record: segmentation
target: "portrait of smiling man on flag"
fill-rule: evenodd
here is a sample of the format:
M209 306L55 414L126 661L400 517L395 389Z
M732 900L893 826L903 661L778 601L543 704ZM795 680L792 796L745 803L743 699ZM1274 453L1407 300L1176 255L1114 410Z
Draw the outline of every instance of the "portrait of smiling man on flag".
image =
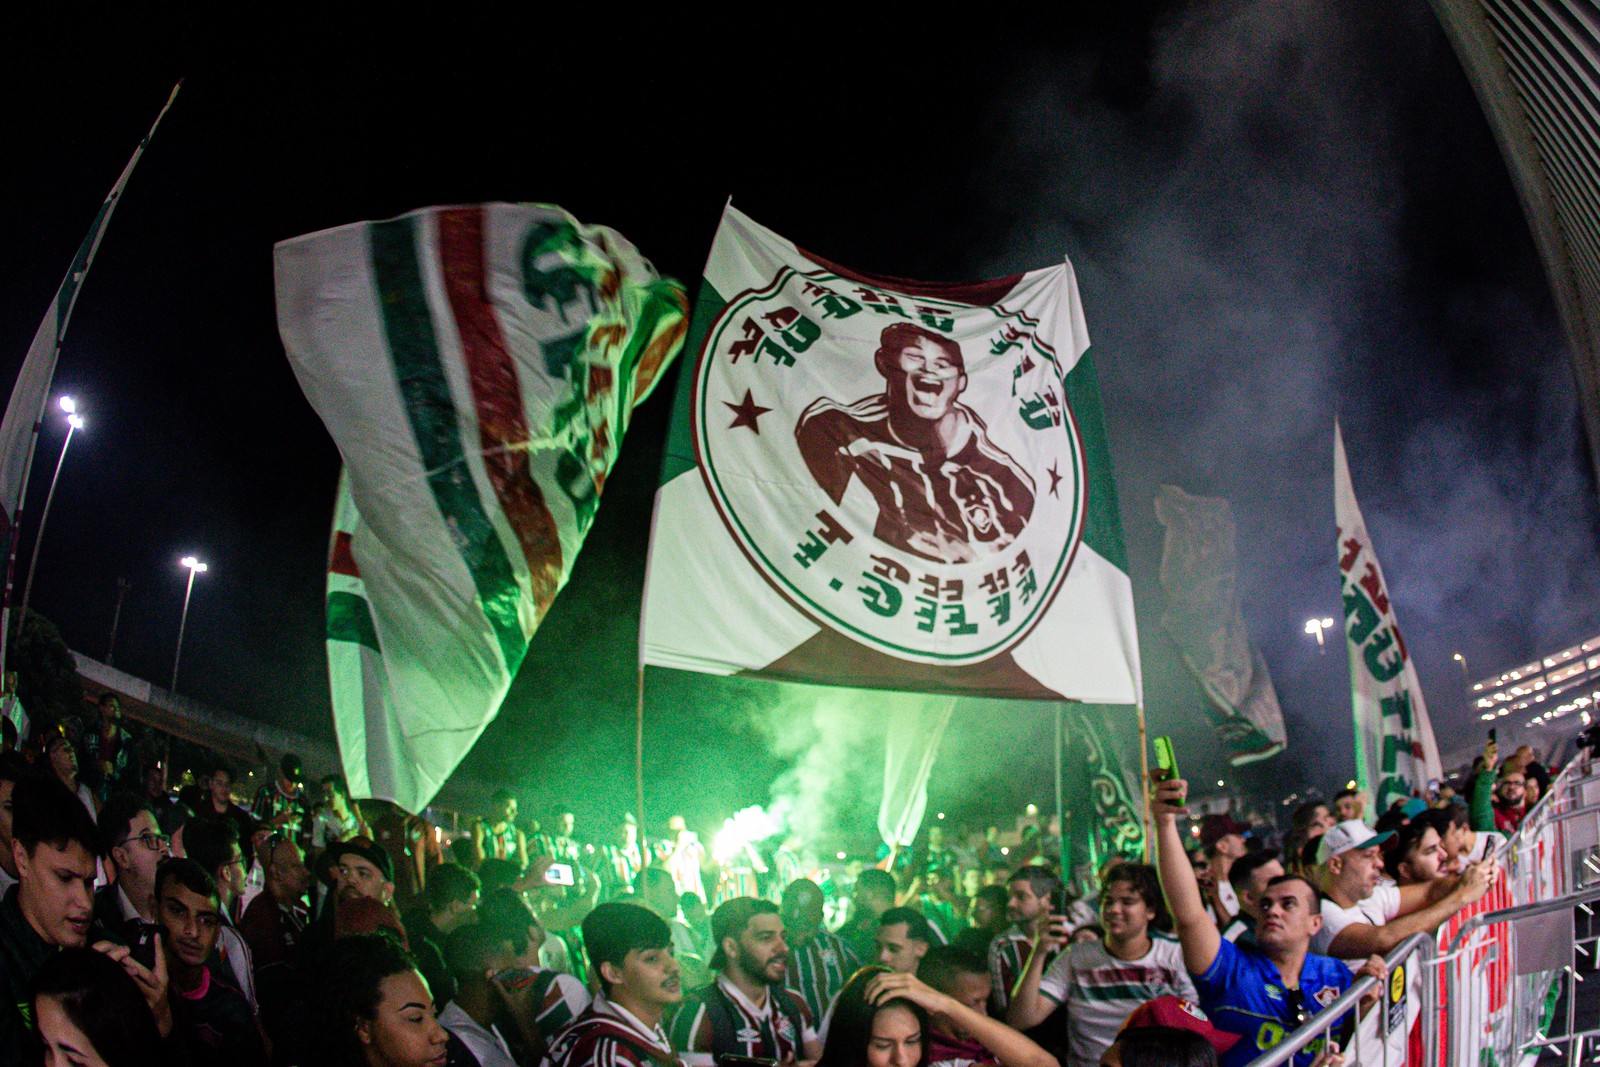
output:
M972 561L1010 544L1027 523L1034 505L1034 482L1014 459L990 440L982 419L958 399L969 384L959 343L912 323L894 323L883 329L873 363L885 381L885 392L845 405L821 397L801 414L796 430L797 443L810 474L836 504L841 502L853 478L859 478L878 504L874 535L881 541L926 559L951 563Z

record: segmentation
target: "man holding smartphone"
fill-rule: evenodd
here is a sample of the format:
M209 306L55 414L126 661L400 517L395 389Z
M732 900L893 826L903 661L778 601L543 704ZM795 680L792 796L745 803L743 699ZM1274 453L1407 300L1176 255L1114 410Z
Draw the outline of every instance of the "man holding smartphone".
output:
M1271 882L1261 897L1262 920L1256 933L1256 947L1244 947L1224 940L1206 910L1177 826L1177 816L1186 814L1187 783L1181 779L1157 780L1155 771L1150 806L1154 827L1160 880L1180 941L1185 966L1193 980L1204 1012L1217 1028L1243 1037L1220 1059L1221 1067L1242 1067L1273 1047L1341 995L1354 981L1350 968L1342 962L1310 952L1311 939L1322 926L1317 890L1299 876L1286 875ZM1372 956L1355 972L1380 978L1380 987L1363 1000L1363 1011L1378 999L1385 970L1382 958ZM1293 1067L1307 1067L1325 1049L1315 1041L1293 1057Z

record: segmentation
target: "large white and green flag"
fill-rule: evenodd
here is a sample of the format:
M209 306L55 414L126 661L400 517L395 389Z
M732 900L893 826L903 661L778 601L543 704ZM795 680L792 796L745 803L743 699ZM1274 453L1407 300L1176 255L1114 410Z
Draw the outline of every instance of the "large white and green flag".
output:
M1429 779L1442 777L1440 756L1415 668L1402 639L1386 583L1352 486L1340 429L1336 421L1334 444L1337 552L1351 676L1358 786L1374 799L1377 813L1386 812L1395 799L1408 797L1425 788Z
M715 238L689 332L696 363L682 375L653 525L641 641L644 664L727 675L745 673L819 684L1117 704L1140 701L1140 674L1133 604L1093 361L1070 263L971 285L931 284L859 274L808 254L729 206Z
M630 243L607 227L586 226L551 205L489 205L427 209L386 221L354 224L282 242L274 250L280 336L302 388L332 435L345 462L330 554L328 586L328 649L335 722L347 776L356 794L388 799L414 812L426 805L496 714L537 627L570 573L631 416L682 344L686 321L682 287L661 279Z

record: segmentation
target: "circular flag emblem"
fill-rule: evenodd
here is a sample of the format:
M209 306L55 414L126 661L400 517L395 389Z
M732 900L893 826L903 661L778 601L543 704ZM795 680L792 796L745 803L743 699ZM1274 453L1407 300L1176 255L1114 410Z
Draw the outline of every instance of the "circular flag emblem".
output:
M693 412L700 469L727 528L761 575L801 611L847 636L899 659L958 666L988 659L1012 647L1037 624L1065 578L1083 530L1086 474L1083 447L1048 333L1028 308L978 307L898 292L819 270L804 275L785 268L768 286L731 299L708 330L695 372Z

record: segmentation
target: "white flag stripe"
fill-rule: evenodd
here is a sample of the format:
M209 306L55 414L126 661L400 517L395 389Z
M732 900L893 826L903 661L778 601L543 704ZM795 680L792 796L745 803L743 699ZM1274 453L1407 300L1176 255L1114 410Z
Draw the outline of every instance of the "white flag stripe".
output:
M347 559L334 558L328 584L330 681L347 773L377 795L415 812L428 803L496 714L540 620L569 574L632 411L637 372L651 385L682 342L682 289L662 282L632 246L604 227L585 227L556 207L502 204L428 209L395 219L342 227L282 243L275 250L280 331L297 376L345 458L353 513Z
M1393 799L1421 791L1430 779L1442 777L1442 764L1413 660L1403 644L1389 590L1353 489L1340 427L1335 423L1334 447L1336 520L1338 525L1337 558L1339 564L1352 689L1358 785L1373 798L1378 814L1387 810Z

